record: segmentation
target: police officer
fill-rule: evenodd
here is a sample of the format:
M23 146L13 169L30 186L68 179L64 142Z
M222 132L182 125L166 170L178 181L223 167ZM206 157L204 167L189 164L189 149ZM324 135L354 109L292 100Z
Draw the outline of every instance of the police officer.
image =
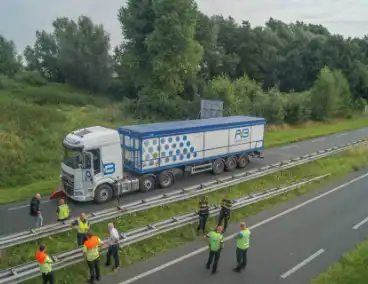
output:
M209 215L209 211L208 198L205 196L203 196L200 201L199 204L199 209L198 213L199 217L199 223L197 229L197 235L201 229L204 235L205 233L205 229L207 220Z
M88 231L86 235L87 235L87 239L84 243L83 247L83 251L85 254L85 258L90 271L90 276L89 283L95 283L95 280L99 281L100 279L100 257L99 246L104 244L103 243L97 236L96 236L90 231Z
M229 199L227 195L225 195L222 200L221 203L221 208L219 216L218 225L219 226L223 225L222 224L223 219L224 221L224 227L223 232L224 234L226 230L228 225L228 222L230 218L230 213L232 205L232 203L230 199Z
M36 260L39 264L40 270L42 276L43 282L43 284L54 284L54 280L52 268L53 261L51 259L46 253L46 246L44 245L40 245L39 249L36 254Z
M206 266L207 269L209 269L213 261L212 270L212 274L215 274L217 270L217 267L220 256L221 250L222 250L224 246L224 242L222 232L222 227L218 226L216 230L216 232L212 231L204 237L208 240L209 244L209 257Z
M77 243L79 247L82 246L87 239L87 232L89 231L90 227L89 221L87 219L85 213L80 214L80 218L72 222L72 226L77 232Z
M249 229L246 226L244 222L243 222L241 223L240 224L240 231L237 236L237 246L236 253L237 263L237 267L233 269L235 272L239 272L243 269L244 270L247 264L247 253L250 243L250 237L251 233Z
M58 208L57 209L56 214L57 212L58 221L59 221L63 224L65 224L65 221L69 218L70 214L70 209L68 205L66 204L65 203L64 199L60 199Z

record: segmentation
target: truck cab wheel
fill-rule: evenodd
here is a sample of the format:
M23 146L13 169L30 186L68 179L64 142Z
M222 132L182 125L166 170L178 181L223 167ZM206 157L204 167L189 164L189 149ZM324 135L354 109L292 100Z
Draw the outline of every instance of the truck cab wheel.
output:
M249 159L248 155L243 155L239 156L237 163L238 168L245 168L249 163Z
M212 170L215 175L219 175L220 174L224 171L225 167L225 165L222 159L218 159L214 161L213 165Z
M95 199L97 203L103 203L107 202L111 199L113 195L113 191L110 185L106 184L101 184L103 185L98 186L95 192Z
M160 187L163 188L167 188L173 185L174 181L174 175L170 172L168 171L164 171L160 173L158 178Z
M139 190L142 192L147 192L153 190L155 187L155 178L151 175L145 175L139 178Z

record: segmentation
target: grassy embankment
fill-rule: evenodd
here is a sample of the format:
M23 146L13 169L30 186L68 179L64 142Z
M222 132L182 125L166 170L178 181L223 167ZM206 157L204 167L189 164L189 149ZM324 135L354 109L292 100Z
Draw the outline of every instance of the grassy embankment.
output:
M231 221L235 222L249 215L253 215L278 203L295 198L300 195L315 189L332 180L368 165L368 146L360 148L302 166L268 176L264 178L243 183L228 189L227 192L232 199L267 188L299 180L302 178L320 175L327 173L333 173L330 177L323 181L313 183L295 191L237 210L233 212ZM124 248L120 252L123 265L127 265L153 256L161 252L169 250L185 243L196 239L195 231L196 223L176 230ZM197 209L198 198L193 199L134 214L113 220L118 229L125 231L148 223L152 223L178 214ZM34 259L34 252L38 246L35 242L14 247L3 251L1 257L1 267L8 267ZM50 255L76 246L74 233L69 232L42 240L48 247ZM56 283L82 283L87 276L86 264L80 263L57 273L64 276ZM102 237L106 235L107 221L93 225L93 230ZM217 204L224 192L209 193L209 199L212 204ZM215 223L212 219L209 223L209 227L213 227ZM31 280L26 283L37 283L37 280ZM109 272L103 268L103 273Z
M325 272L321 274L311 281L310 284L368 284L368 240L365 240L356 246L356 248L350 252L342 256L339 261L331 265L329 269Z
M17 84L9 85L7 90L0 90L0 191L0 204L9 203L29 199L29 197L37 192L47 196L55 190L58 184L58 176L60 172L60 163L63 152L61 142L66 133L81 127L96 125L111 127L142 122L131 119L125 110L123 103L114 103L102 97L93 97L64 85L51 84L41 87L29 87ZM265 138L266 148L330 134L360 128L368 126L368 120L364 117L357 117L349 120L335 121L328 124L312 123L296 126L269 126Z

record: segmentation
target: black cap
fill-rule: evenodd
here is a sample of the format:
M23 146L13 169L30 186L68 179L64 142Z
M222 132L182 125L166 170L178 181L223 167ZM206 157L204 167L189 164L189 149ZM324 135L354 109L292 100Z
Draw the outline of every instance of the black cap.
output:
M40 252L41 251L45 250L46 246L43 244L41 244L39 248Z

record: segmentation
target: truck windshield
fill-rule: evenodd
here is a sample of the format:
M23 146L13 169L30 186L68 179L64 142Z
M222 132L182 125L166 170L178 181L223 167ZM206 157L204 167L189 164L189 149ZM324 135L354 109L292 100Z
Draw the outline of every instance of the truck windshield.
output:
M67 166L73 169L77 169L79 165L80 165L82 161L81 156L82 158L82 153L79 151L69 149L65 148L63 163Z

